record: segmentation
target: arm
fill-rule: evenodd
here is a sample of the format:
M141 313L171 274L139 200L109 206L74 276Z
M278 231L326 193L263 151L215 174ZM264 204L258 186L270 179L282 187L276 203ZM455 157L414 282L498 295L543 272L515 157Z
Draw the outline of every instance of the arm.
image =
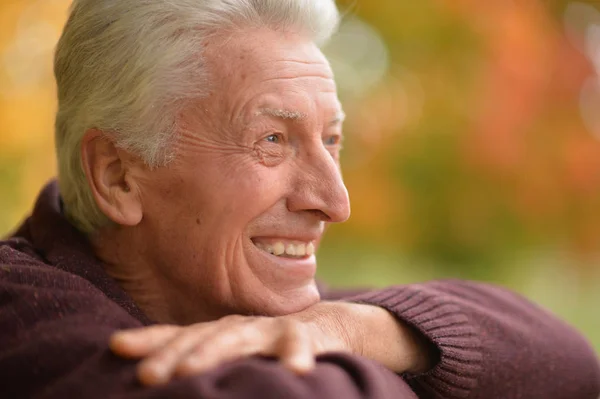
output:
M600 392L600 370L596 356L584 338L570 327L545 311L512 292L490 285L458 281L442 281L395 287L382 290L360 293L323 293L324 299L335 299L379 306L395 315L399 323L411 325L438 348L440 359L432 370L423 374L404 376L420 398L467 398L472 399L497 398L560 399L564 398L597 399ZM374 338L387 322L383 320L364 325ZM364 353L368 358L385 357L386 353Z
M3 396L17 399L26 397L47 398L85 397L89 399L113 397L118 398L221 398L225 399L262 398L288 398L292 399L340 397L352 399L377 399L381 398L416 399L415 395L403 380L377 364L351 355L328 355L320 358L313 373L303 376L295 376L273 360L253 358L232 362L202 375L179 379L158 387L143 387L136 382L136 363L118 358L109 352L108 343L111 333L121 329L141 327L139 322L84 280L44 265L34 266L0 266L0 385Z

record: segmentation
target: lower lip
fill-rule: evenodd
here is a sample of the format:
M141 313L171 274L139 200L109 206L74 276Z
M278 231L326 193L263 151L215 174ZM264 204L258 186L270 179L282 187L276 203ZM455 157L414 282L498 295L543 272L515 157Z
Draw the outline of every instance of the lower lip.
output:
M287 277L303 278L312 279L316 273L316 259L315 255L307 256L300 258L292 258L276 256L256 247L253 242L252 245L256 251L270 263L275 263L279 269L283 271Z

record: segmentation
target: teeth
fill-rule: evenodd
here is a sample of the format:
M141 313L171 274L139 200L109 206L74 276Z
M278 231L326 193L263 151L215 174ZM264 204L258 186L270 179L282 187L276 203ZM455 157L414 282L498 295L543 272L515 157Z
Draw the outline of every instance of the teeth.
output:
M290 244L286 247L285 253L287 254L285 255L295 256L296 254L296 249L294 245Z
M273 249L273 254L277 256L279 256L283 254L285 250L284 244L282 242L278 242L274 244Z
M255 243L256 246L266 252L276 256L297 257L312 256L315 251L314 243L310 242L308 244L302 243L286 243L279 241L272 244L259 243Z

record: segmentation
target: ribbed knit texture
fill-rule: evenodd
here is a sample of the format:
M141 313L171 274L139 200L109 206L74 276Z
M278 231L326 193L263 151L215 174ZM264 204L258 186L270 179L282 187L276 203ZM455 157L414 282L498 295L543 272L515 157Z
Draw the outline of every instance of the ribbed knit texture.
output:
M148 398L249 399L254 398L323 399L327 398L356 399L597 399L600 392L600 370L596 356L581 335L545 311L513 293L498 287L461 281L439 281L358 293L323 290L323 299L352 301L384 307L404 323L410 324L438 349L440 359L433 369L421 375L397 375L370 360L347 354L320 356L315 372L299 377L287 372L277 361L255 357L230 363L202 375L174 381L162 387L143 388L136 382L134 362L118 358L110 353L107 343L110 336L116 330L152 324L125 292L104 271L85 238L62 217L57 187L54 181L43 190L32 215L10 239L0 243L0 398L79 398L92 399L117 398Z
M482 369L481 343L478 337L478 333L472 323L455 303L425 286L415 285L414 286L394 287L360 295L348 300L369 304L376 304L383 307L420 331L438 346L441 356L441 361L434 369L418 378L409 375L409 380L413 380L414 387L425 394L446 398L467 398L477 385L477 381Z

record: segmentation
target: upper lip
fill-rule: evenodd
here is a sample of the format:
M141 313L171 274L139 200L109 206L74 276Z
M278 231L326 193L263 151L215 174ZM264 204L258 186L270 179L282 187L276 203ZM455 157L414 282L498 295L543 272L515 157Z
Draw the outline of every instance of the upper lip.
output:
M283 224L279 225L263 226L251 231L249 235L251 240L260 239L268 239L305 242L305 243L312 242L316 243L320 241L325 229L325 224L323 223L314 224L302 223L299 220L298 222L288 226L290 228L286 228Z
M306 242L306 243L320 240L320 235L316 235L312 234L311 235L305 234L260 234L262 235L257 235L250 238L253 240L260 238L271 239L278 239L288 241L295 241Z

